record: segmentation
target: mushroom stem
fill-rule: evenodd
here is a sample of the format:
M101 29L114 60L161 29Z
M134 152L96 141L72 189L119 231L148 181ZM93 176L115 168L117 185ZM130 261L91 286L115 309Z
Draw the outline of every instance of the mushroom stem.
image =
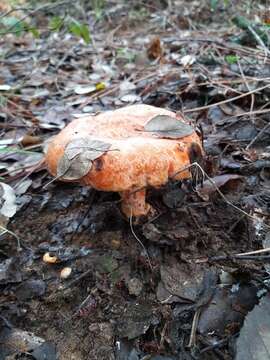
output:
M144 189L145 190L134 191L136 190L130 191L125 191L121 192L122 202L121 208L124 215L128 218L132 216L136 217L138 216L147 215L147 214L150 209L150 205L145 202L146 190Z

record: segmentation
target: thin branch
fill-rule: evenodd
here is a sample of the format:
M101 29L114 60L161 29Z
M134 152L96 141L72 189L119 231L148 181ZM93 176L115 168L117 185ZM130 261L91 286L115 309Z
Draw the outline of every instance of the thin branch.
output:
M14 237L17 241L17 251L21 251L22 248L19 237L13 232L9 230L1 225L0 224L0 229L2 232L1 231L0 236L5 234L7 233Z
M258 221L258 218L248 213L239 207L235 205L229 200L226 197L218 187L215 182L202 168L197 162L195 162L193 163L188 165L177 172L172 176L174 177L178 175L176 174L178 174L185 171L190 169L193 167L198 167L202 173L203 177L207 178L212 185L213 185L215 189L222 198L227 204L254 221ZM261 224L267 228L270 229L270 226L262 221L261 220Z
M247 89L249 90L247 91L251 91L251 89L249 85L245 75L242 68L241 64L238 58L237 57L237 61L240 72L245 84ZM254 108L255 98L254 94L251 94L251 99L250 112L250 116L251 118L251 114Z
M130 227L132 233L135 239L136 239L143 249L146 255L147 259L148 260L151 271L153 272L153 267L151 263L150 257L147 251L147 250L142 242L136 234L133 227L132 216L132 208L131 211L131 215L129 219Z
M270 122L266 124L259 132L246 147L246 151L247 150L257 141L270 126Z
M196 310L196 311L193 318L191 331L190 338L188 345L189 349L190 348L194 346L195 346L196 342L196 333L199 319L201 312L201 307Z
M270 83L266 85L261 87L253 90L241 95L228 99L212 104L204 106L191 109L183 110L184 113L194 112L203 110L211 108L216 106L219 105L231 102L247 96L258 92L270 87Z
M263 49L265 54L265 61L263 62L266 62L267 56L269 56L270 55L270 51L269 50L266 46L261 38L252 27L253 26L248 26L248 29L252 34L258 43Z
M242 253L235 254L235 256L240 256L253 255L265 253L270 252L270 248L264 248L266 249L261 249L253 251Z

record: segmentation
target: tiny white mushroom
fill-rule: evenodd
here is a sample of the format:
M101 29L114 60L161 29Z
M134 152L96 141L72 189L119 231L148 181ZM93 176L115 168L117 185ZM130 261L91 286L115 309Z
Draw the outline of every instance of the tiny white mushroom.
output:
M49 252L48 252L43 255L43 260L46 264L47 263L53 264L58 262L59 261L57 257L55 256L51 256Z
M66 279L71 275L72 269L71 267L66 267L62 269L60 273L60 278L62 279Z

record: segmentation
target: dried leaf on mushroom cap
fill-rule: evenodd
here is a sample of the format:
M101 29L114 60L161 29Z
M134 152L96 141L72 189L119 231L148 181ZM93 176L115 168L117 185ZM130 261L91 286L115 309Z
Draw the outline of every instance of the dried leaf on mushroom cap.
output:
M96 140L89 137L82 138L77 138L67 144L64 154L58 163L57 170L57 177L66 180L76 180L80 179L86 175L90 171L94 161L105 153L111 148L111 144Z
M111 148L111 144L98 140L96 140L88 136L88 137L77 138L73 140L68 143L65 149L65 153L70 160L74 158L76 156L85 151L89 152L88 153L88 157L93 161L102 155Z
M193 127L173 117L166 115L157 115L147 122L144 127L144 131L152 132L159 136L159 137L177 139L185 137L194 133Z
M76 180L80 179L88 173L91 169L92 165L92 161L86 158L85 158L84 154L80 154L73 158L72 160L68 159L67 155L65 153L59 161L57 167L57 178L61 178L65 180Z

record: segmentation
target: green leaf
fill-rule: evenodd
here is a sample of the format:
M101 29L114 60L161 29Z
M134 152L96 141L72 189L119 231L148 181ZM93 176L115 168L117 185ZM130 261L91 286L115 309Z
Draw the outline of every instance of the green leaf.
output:
M249 26L251 26L252 25L250 21L246 18L243 16L238 15L232 18L232 22L239 28L243 30L247 30Z
M51 18L49 24L49 29L52 31L59 31L61 28L64 22L64 19L63 19L58 16L55 16Z
M76 21L72 21L68 26L70 32L75 35L79 37L81 36L81 27L80 23Z
M217 9L217 7L220 2L220 0L210 0L210 7L212 11L218 10ZM223 0L223 3L226 8L229 5L230 1L231 0Z
M87 45L88 44L90 43L90 36L89 27L87 25L83 24L82 26L81 24L81 36Z
M237 62L239 58L237 55L229 54L231 55L226 55L225 57L225 61L229 64L231 65L237 63Z
M211 10L216 10L217 8L217 6L219 2L219 0L210 0L210 6Z
M34 38L38 39L36 38L40 38L40 33L38 29L34 27L31 27L26 30L29 31L34 37Z
M87 44L90 43L90 34L88 26L86 24L82 24L77 21L73 20L69 25L68 27L70 32L75 35L82 38Z

